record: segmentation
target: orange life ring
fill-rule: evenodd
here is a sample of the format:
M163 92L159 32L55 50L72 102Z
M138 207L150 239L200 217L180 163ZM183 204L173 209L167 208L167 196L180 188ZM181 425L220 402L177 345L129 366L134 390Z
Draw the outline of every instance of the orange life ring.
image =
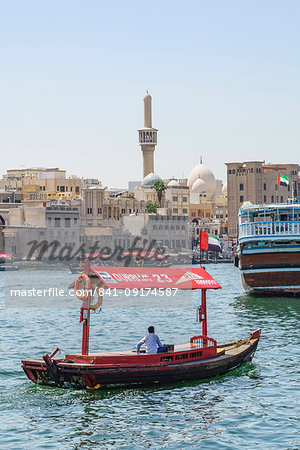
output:
M83 289L84 290L91 290L91 281L88 275L87 275L83 273L79 275L75 282L75 291L77 296L80 300L85 301L87 300L87 296L83 295L78 295L77 292ZM83 288L84 283L83 282L82 280L85 280L85 288Z

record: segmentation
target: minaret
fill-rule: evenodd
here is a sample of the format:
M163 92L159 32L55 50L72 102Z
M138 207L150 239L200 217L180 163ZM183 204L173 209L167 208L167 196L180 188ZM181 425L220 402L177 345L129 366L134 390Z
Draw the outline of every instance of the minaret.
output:
M149 173L154 172L154 155L155 147L157 143L157 129L152 128L152 108L151 104L152 102L152 98L148 91L144 97L144 128L138 130L139 134L139 144L141 148L143 155L143 178L145 178Z

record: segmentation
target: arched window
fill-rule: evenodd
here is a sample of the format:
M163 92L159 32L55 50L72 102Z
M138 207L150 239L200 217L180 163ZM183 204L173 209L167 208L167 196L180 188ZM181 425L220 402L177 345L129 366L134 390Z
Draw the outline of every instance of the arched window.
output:
M240 201L241 203L244 202L244 197L242 194L240 197Z
M264 190L266 190L266 183L264 183Z
M271 200L272 204L274 201L274 196L272 195Z

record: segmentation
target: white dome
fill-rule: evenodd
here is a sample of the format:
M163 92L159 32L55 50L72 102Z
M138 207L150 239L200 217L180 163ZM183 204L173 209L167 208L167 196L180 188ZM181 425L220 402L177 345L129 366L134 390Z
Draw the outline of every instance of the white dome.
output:
M177 180L173 179L168 183L168 185L166 186L171 187L177 187L179 186L179 182Z
M253 205L250 201L246 201L242 204L241 208L244 208L249 207Z
M205 181L200 178L199 178L193 183L192 188L192 192L199 193L207 192L206 191L206 185Z
M227 182L225 182L222 188L222 192L225 197L227 194Z
M200 164L193 168L188 177L188 185L191 189L196 180L199 178L205 182L206 186L206 192L209 193L214 193L216 187L216 183L215 178L213 174L209 168L201 163Z

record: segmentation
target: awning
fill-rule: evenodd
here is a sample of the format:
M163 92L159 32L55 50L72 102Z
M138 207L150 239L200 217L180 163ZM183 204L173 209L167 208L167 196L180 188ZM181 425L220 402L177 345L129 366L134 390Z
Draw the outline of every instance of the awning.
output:
M173 288L184 289L219 289L221 287L208 273L204 268L163 268L123 267L92 266L91 269L104 283L108 288L124 289L128 288L131 289L136 288L140 289L144 288L161 289Z
M13 258L12 255L13 254L0 254L0 259L6 259L11 260Z

